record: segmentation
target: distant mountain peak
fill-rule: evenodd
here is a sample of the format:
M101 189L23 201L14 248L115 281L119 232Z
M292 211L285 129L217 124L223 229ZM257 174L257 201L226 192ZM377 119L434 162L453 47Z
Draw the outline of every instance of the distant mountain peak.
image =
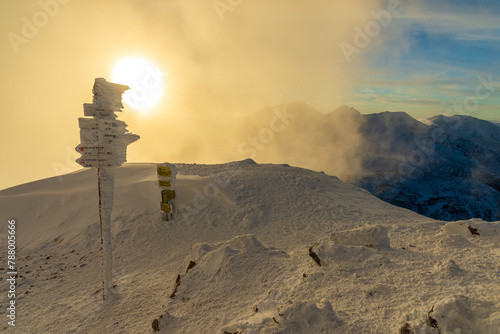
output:
M360 112L356 109L354 107L350 107L350 106L344 104L339 107L331 112L329 113L336 113L334 114L343 113L356 114L360 114Z
M500 150L499 146L500 138L500 128L491 122L467 115L455 115L449 116L441 115L437 115L427 119L425 123L441 128L446 129L446 131L460 138L466 138L474 142L487 147L497 152Z
M309 104L303 101L295 101L288 104L288 107L299 108L309 108L313 109Z

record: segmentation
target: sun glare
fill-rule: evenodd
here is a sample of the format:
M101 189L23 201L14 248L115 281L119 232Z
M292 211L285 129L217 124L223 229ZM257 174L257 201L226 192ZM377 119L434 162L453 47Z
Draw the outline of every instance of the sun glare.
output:
M127 85L131 88L123 94L123 100L128 107L143 112L148 112L161 101L164 92L165 80L164 75L156 64L143 57L129 57L121 60L113 67L112 74L112 82Z

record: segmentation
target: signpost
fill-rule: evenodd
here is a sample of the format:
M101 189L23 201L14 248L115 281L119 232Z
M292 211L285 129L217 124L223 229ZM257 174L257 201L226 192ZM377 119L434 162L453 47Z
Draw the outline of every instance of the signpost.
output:
M166 221L171 220L176 212L176 205L175 200L176 196L175 187L176 170L175 165L167 163L162 164L158 164L157 166L158 184L161 190L161 194L162 200L160 204L161 210L166 213L164 217Z
M112 256L111 233L111 222L114 194L114 177L116 168L126 161L126 152L127 146L140 138L139 136L128 132L126 123L117 119L115 112L121 111L123 107L121 100L122 94L130 87L123 85L108 82L103 78L96 78L93 88L93 104L84 104L84 116L92 118L79 118L79 122L81 143L74 149L83 156L75 161L84 167L97 168L99 201L100 226L101 234L101 247L103 274L103 300L109 300L112 296Z

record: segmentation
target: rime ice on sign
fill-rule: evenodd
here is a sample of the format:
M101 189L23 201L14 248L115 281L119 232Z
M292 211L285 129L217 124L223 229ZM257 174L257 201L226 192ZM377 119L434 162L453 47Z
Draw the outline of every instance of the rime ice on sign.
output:
M117 119L115 112L121 111L123 107L121 100L122 94L130 87L123 85L108 82L103 78L96 78L93 89L93 104L84 104L84 117L79 119L81 143L75 148L82 156L75 161L84 167L97 167L99 199L99 207L101 234L101 246L103 277L103 300L109 300L112 296L112 266L111 221L114 193L114 177L116 168L126 161L126 150L128 145L139 139L138 135L128 133L126 123Z
M128 145L139 139L139 136L128 132L126 123L117 119L115 112L119 112L123 107L121 100L122 94L130 88L127 86L108 82L103 78L96 78L93 90L93 104L84 104L84 115L92 118L79 118L80 134L81 143L76 147L76 151L83 156L75 161L84 167L115 167L119 166L126 161L126 150Z

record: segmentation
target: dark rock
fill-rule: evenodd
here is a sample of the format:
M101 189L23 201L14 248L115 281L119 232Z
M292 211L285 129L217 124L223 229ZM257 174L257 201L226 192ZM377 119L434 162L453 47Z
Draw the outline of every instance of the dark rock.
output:
M158 319L154 319L152 323L152 327L155 332L159 332L160 330L159 326L159 322Z
M313 251L313 247L310 247L309 250L309 256L320 266L321 266L321 262L320 259L317 254Z

